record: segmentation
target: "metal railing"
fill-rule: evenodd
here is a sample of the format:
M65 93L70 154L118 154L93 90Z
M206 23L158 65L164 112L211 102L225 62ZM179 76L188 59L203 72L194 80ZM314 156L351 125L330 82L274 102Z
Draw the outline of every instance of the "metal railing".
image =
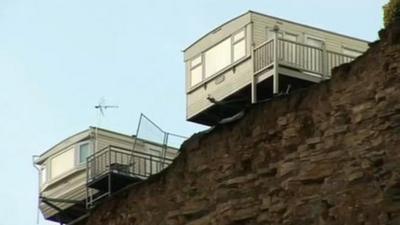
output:
M86 194L87 192L86 204L87 208L91 208L99 201L110 196L116 191L133 182L143 180L152 175L160 172L169 166L173 160L179 153L179 147L186 138L182 136L170 133L164 131L158 126L143 114L141 114L136 134L134 137L134 143L131 149L110 145L96 152L87 158L86 181ZM146 148L148 153L143 152Z
M86 208L92 208L96 203L96 202L107 197L111 196L114 189L113 185L111 181L111 177L116 174L131 178L139 179L143 180L152 175L160 172L171 164L172 160L167 158L123 148L121 147L110 145L97 152L96 152L87 158L86 180L86 191L87 195L86 202ZM102 181L105 177L108 186L103 190L96 188L90 187L90 184Z
M181 145L187 138L183 136L167 132L162 129L154 122L146 116L144 114L140 114L139 121L135 137L136 137L134 142L133 149L136 149L136 145L137 145L139 140L144 140L149 141L155 143L161 147L161 158L166 160L167 155L171 150L178 151ZM134 160L134 154L133 156L131 160Z
M333 68L342 64L350 62L355 59L354 57L331 51L327 51L324 46L321 48L293 41L277 38L265 42L254 48L254 57L253 61L254 71L255 74L262 72L269 68L273 67L275 64L274 52L276 51L277 55L276 59L278 64L300 70L304 72L312 73L321 77L329 77Z
M164 169L170 164L172 163L172 160L167 158L127 149L120 147L110 145L95 153L87 158L87 179L89 183L108 173L115 173L128 176L136 177L141 179L145 179L151 175L158 173Z

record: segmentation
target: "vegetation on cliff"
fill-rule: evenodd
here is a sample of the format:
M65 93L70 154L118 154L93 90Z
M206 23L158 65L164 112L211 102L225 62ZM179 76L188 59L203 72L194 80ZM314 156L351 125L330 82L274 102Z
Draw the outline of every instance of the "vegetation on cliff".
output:
M394 20L396 20L400 19L400 0L390 0L390 2L384 6L384 24L386 28L389 24L393 23Z

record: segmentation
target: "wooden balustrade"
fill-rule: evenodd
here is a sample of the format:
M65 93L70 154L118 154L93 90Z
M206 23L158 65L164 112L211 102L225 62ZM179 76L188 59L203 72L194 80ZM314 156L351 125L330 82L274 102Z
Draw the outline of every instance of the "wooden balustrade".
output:
M277 59L279 65L310 73L320 76L322 78L331 76L331 71L333 68L345 63L351 62L355 58L353 57L332 51L328 51L324 48L321 48L297 42L281 39L267 41L254 48L253 58L254 73L257 74L262 72L274 66L275 65L274 58L274 51L275 43L277 43Z

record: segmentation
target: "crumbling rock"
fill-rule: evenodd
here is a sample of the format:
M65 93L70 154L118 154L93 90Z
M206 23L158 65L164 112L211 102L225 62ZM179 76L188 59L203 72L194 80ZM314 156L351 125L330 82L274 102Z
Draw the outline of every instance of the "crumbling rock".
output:
M247 224L296 225L377 225L400 224L400 21L380 33L382 40L371 44L371 48L354 62L336 68L331 80L271 101L256 105L249 109L244 117L237 121L218 126L209 131L198 134L183 145L180 155L166 171L140 184L133 186L114 196L91 212L86 225L243 225Z

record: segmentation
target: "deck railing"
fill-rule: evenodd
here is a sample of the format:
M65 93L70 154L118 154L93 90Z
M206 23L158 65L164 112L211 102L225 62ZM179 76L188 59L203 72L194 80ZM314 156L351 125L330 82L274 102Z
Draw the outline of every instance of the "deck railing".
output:
M321 79L330 77L332 68L354 60L354 57L331 51L327 51L325 47L321 48L293 41L278 38L267 41L254 48L253 58L254 73L257 74L273 67L276 59L279 65L314 74L321 77ZM273 54L277 51L277 57Z
M145 153L110 145L95 153L88 157L87 160L86 179L87 177L86 190L87 195L86 202L86 208L92 208L96 203L96 202L106 197L111 195L114 188L110 177L117 174L130 179L145 179L151 175L158 173L167 167L172 163L172 160L167 158ZM102 180L106 177L107 185L106 190L95 188L93 189L90 185Z
M328 72L328 76L331 76L331 70L336 67L342 64L347 63L348 63L354 60L354 57L349 56L344 54L338 53L331 51L327 51L327 55L328 61L327 67L329 68Z
M324 67L323 63L324 59L323 49L296 42L286 40L278 39L278 59L280 64L286 66L295 68L307 72L315 73L322 76L324 72Z
M87 176L88 182L95 180L99 177L111 172L120 174L139 178L144 179L151 175L159 172L166 168L168 165L172 163L172 160L167 158L127 149L115 146L107 146L107 147L95 153L87 158Z
M274 61L274 42L275 41L272 40L265 42L258 46L259 47L254 48L254 73L258 73L272 66Z

